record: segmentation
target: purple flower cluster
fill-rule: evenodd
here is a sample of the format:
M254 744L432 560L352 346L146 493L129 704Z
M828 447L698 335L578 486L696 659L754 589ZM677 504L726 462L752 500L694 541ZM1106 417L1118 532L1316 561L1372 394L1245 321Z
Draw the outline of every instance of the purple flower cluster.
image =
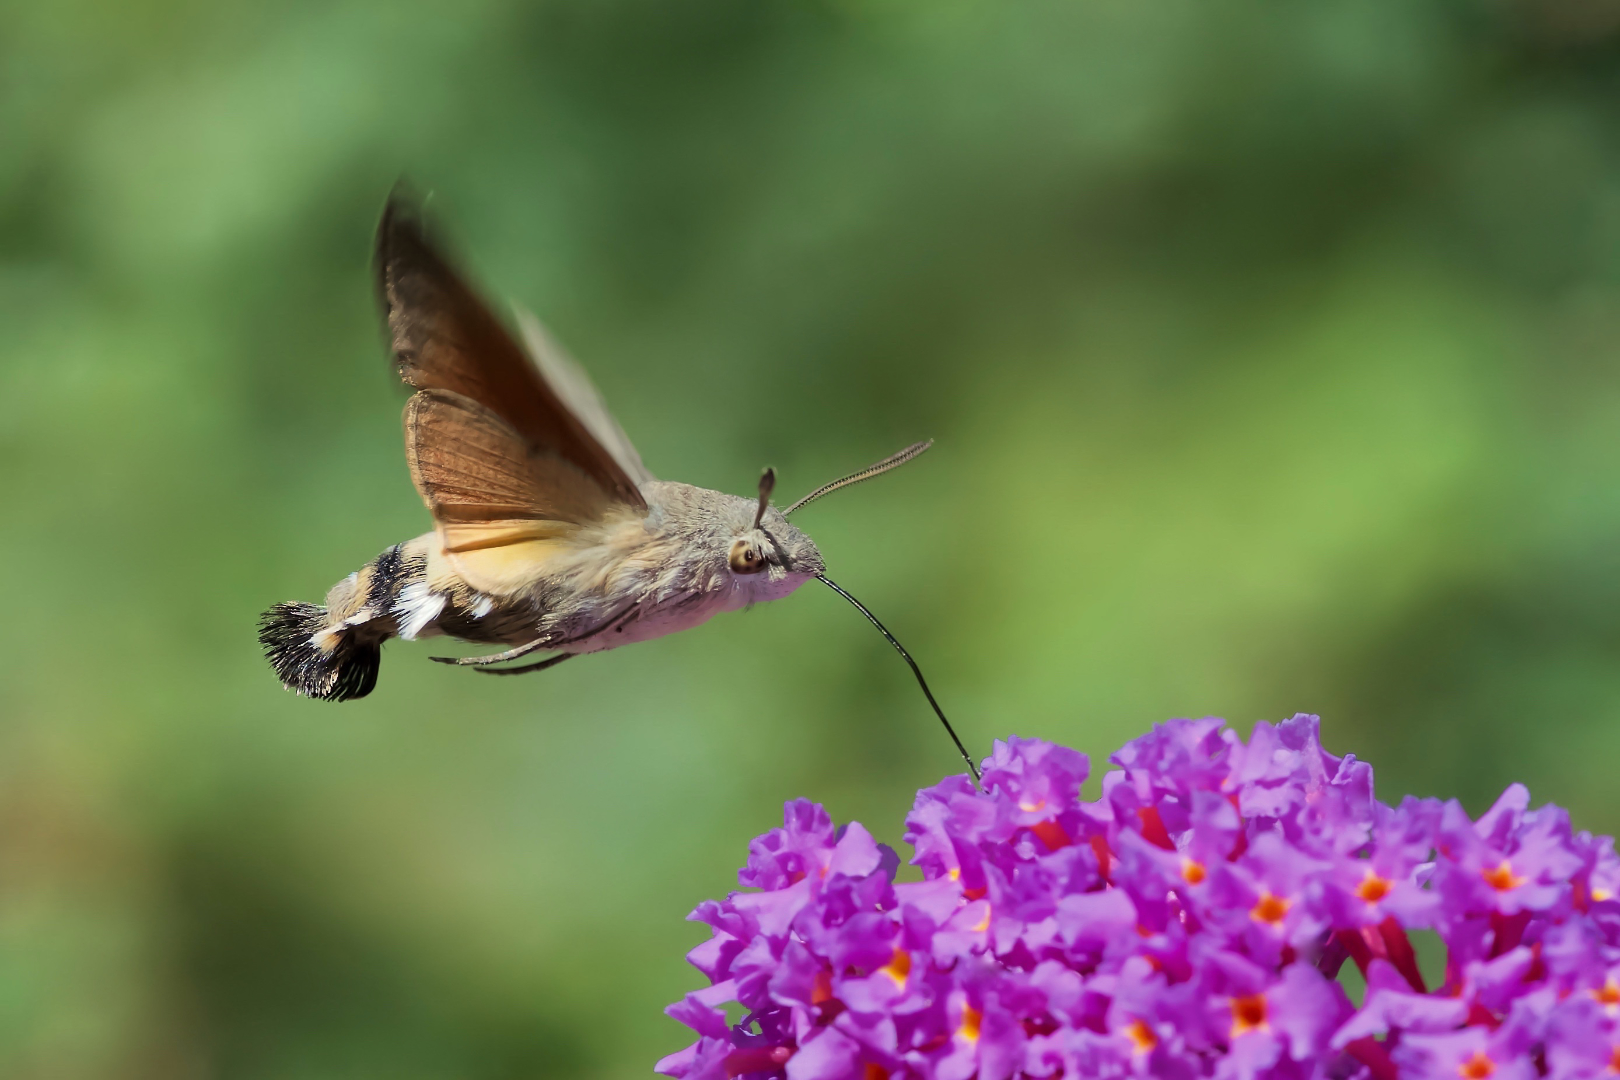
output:
M789 802L783 826L755 839L739 883L754 889L700 905L691 917L714 931L688 958L713 984L670 1007L669 1014L698 1032L698 1042L658 1063L658 1071L685 1080L850 1080L1162 1077L1502 1080L1612 1076L1620 1072L1620 868L1611 838L1573 832L1562 808L1530 809L1527 789L1515 784L1476 822L1455 802L1408 798L1395 808L1374 800L1370 766L1322 750L1316 717L1301 715L1275 726L1261 722L1247 744L1217 719L1166 722L1114 755L1098 801L1079 798L1090 763L1076 750L1012 737L985 762L982 791L961 775L920 792L906 825L923 881L894 883L898 859L856 822L836 831L820 805ZM1448 951L1439 986L1427 987L1407 931L1433 931ZM1365 975L1365 1001L1357 1008L1336 979L1347 961Z

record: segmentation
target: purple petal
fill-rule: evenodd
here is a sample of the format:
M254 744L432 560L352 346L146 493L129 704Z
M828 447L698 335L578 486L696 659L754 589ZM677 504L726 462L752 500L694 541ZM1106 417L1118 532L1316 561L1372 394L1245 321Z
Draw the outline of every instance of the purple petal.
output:
M786 1080L850 1080L861 1075L858 1059L859 1045L835 1028L825 1028L802 1045L786 1065Z

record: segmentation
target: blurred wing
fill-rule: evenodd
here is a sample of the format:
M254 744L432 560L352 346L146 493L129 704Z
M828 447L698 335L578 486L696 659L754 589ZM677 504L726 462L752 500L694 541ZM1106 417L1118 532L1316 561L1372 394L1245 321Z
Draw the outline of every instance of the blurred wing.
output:
M609 452L622 470L639 485L655 479L645 467L635 447L613 416L587 374L550 335L531 312L518 308L517 319L524 343L546 382L601 446Z
M565 462L596 485L606 500L643 511L646 507L634 475L621 464L619 454L609 450L569 402L427 240L416 215L397 198L391 198L378 229L376 269L399 374L408 385L424 391L446 391L475 403L504 422L530 456ZM418 460L437 460L448 455L422 452L439 427L427 427L417 439ZM540 491L530 497L538 505L569 501L574 497ZM431 508L434 502L419 478L418 485Z
M545 565L583 525L601 520L614 503L598 483L573 464L554 454L537 453L503 417L462 393L430 388L413 395L405 409L406 455L412 478L436 520L445 555L466 583L482 592L504 595L520 590L544 573Z

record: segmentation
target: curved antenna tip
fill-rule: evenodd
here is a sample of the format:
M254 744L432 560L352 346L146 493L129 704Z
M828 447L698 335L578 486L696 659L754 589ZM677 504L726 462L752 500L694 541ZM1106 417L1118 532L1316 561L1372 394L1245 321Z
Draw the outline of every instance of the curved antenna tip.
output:
M931 439L916 443L864 469L824 485L803 497L783 511L784 516L788 516L804 506L838 489L865 481L907 463L929 449L934 444Z

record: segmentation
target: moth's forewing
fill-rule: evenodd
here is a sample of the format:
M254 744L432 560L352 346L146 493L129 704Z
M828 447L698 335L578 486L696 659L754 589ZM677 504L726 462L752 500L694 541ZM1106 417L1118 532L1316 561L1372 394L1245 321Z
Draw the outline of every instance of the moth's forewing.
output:
M400 378L419 390L445 390L474 400L505 420L534 454L562 458L596 483L609 500L646 509L636 482L563 401L516 341L426 239L417 216L396 198L391 200L379 225L376 266Z
M549 365L557 386L457 274L426 238L416 214L392 198L379 227L376 266L401 379L417 389L405 412L407 456L414 482L437 522L441 550L434 555L470 588L496 597L523 594L548 575L548 565L583 540L582 531L628 514L638 517L648 509L639 489L640 460L585 378L564 358ZM600 413L575 413L576 401ZM595 432L601 430L612 450Z

